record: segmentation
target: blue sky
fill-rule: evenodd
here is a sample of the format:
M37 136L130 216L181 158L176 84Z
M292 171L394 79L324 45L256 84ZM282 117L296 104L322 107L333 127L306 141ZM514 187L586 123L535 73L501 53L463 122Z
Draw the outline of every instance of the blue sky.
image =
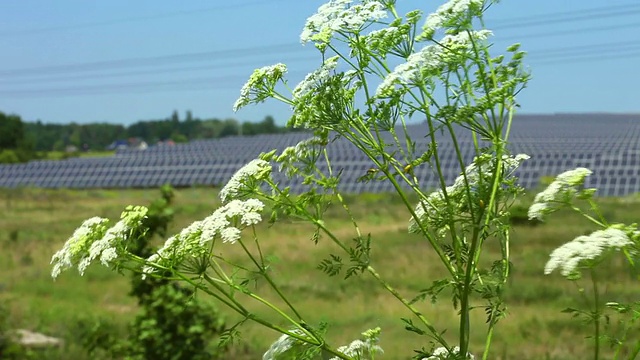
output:
M140 120L166 118L176 109L182 114L189 109L199 118L236 118L242 121L260 121L266 115L272 115L283 124L289 115L288 107L274 102L248 107L234 115L232 107L240 88L254 68L282 61L289 66L290 80L294 84L319 64L319 55L311 45L301 46L297 40L306 19L325 1L289 0L180 1L168 0L121 0L99 1L73 0L23 0L1 2L0 45L3 50L0 59L0 111L20 114L24 120L63 123L105 122L127 124ZM640 112L638 84L640 79L640 4L635 0L613 0L606 3L594 0L504 0L490 9L486 17L488 28L494 30L496 47L501 48L519 40L530 54L527 60L533 74L532 82L519 97L523 113L588 112ZM433 11L441 2L409 0L398 0L399 7L403 12L421 6L425 12Z

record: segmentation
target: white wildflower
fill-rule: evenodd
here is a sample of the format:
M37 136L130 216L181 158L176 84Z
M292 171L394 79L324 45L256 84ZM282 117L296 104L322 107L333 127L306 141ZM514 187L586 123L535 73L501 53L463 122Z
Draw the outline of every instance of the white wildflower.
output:
M286 64L279 63L277 64L263 67L255 70L241 89L240 96L236 101L233 107L234 112L251 103L256 103L261 102L270 96L273 89L278 81L282 79L287 70Z
M269 162L259 159L255 159L250 162L238 170L221 190L219 194L220 198L224 203L235 197L243 190L247 189L247 183L251 184L267 178L271 173L272 168Z
M582 189L586 177L592 173L589 169L583 168L576 168L576 169L565 172L557 176L555 180L543 191L536 195L533 203L530 207L528 213L529 219L536 219L543 220L543 217L556 210L562 205L571 200L574 196L581 195L589 196L593 193L594 189Z
M87 257L82 260L78 265L79 274L84 274L89 264L99 257L102 264L108 266L119 257L124 242L128 240L133 230L142 224L142 220L146 217L148 210L145 206L128 206L123 212L119 221L105 232L102 238L92 243L89 249Z
M379 327L367 330L362 333L364 340L354 340L349 345L338 347L337 351L348 357L355 359L365 359L374 358L374 354L380 354L384 352L382 348L378 345L381 330ZM339 360L339 357L333 357L329 360Z
M108 266L119 256L119 249L123 248L121 243L127 240L129 235L133 229L139 227L147 212L147 208L142 206L129 206L123 211L120 221L110 228L106 226L109 220L97 217L90 218L83 223L66 242L62 249L54 254L51 261L53 265L52 277L56 278L62 271L76 265L82 276L89 265L99 257L103 265Z
M448 220L450 217L450 204L455 204L456 208L460 210L467 206L467 193L466 189L468 185L473 195L480 191L482 187L491 186L491 182L496 165L494 160L490 156L485 154L474 158L474 161L466 167L464 173L457 177L452 185L446 187L444 191L441 189L429 194L426 199L421 201L415 209L415 213L418 220L413 217L410 219L408 229L410 233L418 233L421 231L418 221L438 230L439 235L444 235L444 231L448 228ZM525 154L519 154L515 156L502 155L504 174L503 179L509 178L524 160L529 159L529 156ZM447 202L445 198L449 198L449 204Z
M237 228L233 227L230 227L223 229L220 234L223 241L223 242L228 243L234 244L235 243L241 238L241 230Z
M303 97L313 91L316 87L325 82L331 77L331 72L336 69L338 62L339 56L334 56L325 60L321 66L316 70L310 73L294 88L292 92L294 100Z
M262 221L261 213L265 205L259 200L255 199L239 200L235 199L218 208L209 216L202 220L194 222L175 235L169 238L161 248L147 259L148 265L143 270L143 274L149 274L155 271L153 264L169 267L180 265L187 257L197 257L210 251L210 244L217 236L225 243L236 243L241 237L241 232L245 227L255 225Z
M624 231L613 227L610 227L604 230L598 230L586 236L580 236L569 242L564 244L552 252L549 260L545 266L545 274L549 274L555 270L560 269L562 275L566 277L575 275L578 267L585 262L596 260L608 250L618 250L633 243L632 241Z
M62 249L56 252L51 259L51 264L53 264L52 275L54 279L63 271L80 263L88 254L89 249L94 241L101 238L106 230L106 225L110 220L98 217L93 217L84 221L80 227L75 230L73 234L65 243Z
M305 345L305 343L301 341L286 334L283 334L277 339L263 355L263 360L276 360L280 358L280 356L290 350L295 346L300 345ZM304 337L305 335L300 329L295 329L290 332L299 336Z
M318 154L319 147L326 145L326 142L322 139L318 137L314 137L301 141L296 145L285 148L280 155L277 156L274 160L275 162L280 164L279 171L284 171L289 178L301 172L300 162L311 161L315 163L315 158Z
M480 30L451 35L447 35L437 44L428 45L424 47L419 51L409 56L405 62L395 67L393 71L386 76L378 87L375 94L376 97L383 97L388 95L394 89L395 85L408 86L420 83L424 76L436 75L441 73L440 69L447 64L448 58L455 55L472 48L472 41L481 41L486 40L493 33L488 30Z
M431 356L421 359L424 360L445 360L449 358L450 352L444 347L440 347L436 349L435 349ZM460 350L459 346L455 346L455 347L451 349L453 354L459 354ZM475 358L473 354L467 353L467 355L466 360L474 360Z
M457 20L466 15L469 10L474 10L479 11L483 4L483 0L451 0L442 5L433 13L427 16L427 18L423 27L423 33L418 36L419 39L431 39L437 30L440 28L448 26L453 20L454 25L460 22Z
M339 31L352 33L362 30L367 24L387 17L387 12L384 5L378 1L365 1L361 4L352 5L353 0L331 0L318 8L317 13L308 18L300 36L300 40L302 44L313 41L320 43L328 43L335 32Z

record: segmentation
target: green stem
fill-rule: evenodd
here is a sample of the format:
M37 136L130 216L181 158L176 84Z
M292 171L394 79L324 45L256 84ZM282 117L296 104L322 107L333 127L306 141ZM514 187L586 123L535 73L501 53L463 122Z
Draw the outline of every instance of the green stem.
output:
M490 324L487 335L485 341L485 345L483 353L482 360L487 360L488 358L490 348L492 340L494 330L495 326L495 322L492 317Z
M268 283L271 287L278 295L287 305L299 320L303 320L302 316L299 313L296 309L284 295L279 288L271 278L262 265L258 263L245 245L241 238L238 242L255 265Z
M595 270L592 267L591 272L591 277L594 294L594 313L593 311L594 319L594 329L595 333L594 340L594 360L598 360L600 352L600 316L601 318L600 305L599 292L598 287Z
M405 299L390 285L383 279L373 267L367 266L367 271L377 280L381 283L383 287L387 290L412 312L415 316L419 318L426 327L431 331L433 335L432 337L448 349L450 349L445 339L441 337L433 325L412 305Z

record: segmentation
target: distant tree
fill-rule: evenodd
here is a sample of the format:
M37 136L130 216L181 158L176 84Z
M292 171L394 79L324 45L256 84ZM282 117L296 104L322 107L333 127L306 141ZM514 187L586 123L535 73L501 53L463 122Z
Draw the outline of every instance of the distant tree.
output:
M222 128L220 132L219 137L223 137L232 136L238 135L239 131L239 125L236 119L228 119L224 121Z
M185 143L189 141L189 140L185 135L178 133L174 133L173 135L172 133L171 140L172 140L176 143Z
M0 150L7 149L17 149L24 138L24 125L21 118L16 115L8 115L4 113L0 112Z
M274 118L271 116L266 116L262 122L260 123L261 127L261 132L264 133L270 134L279 132L279 129L275 122Z
M4 113L0 112L0 154L0 162L4 163L25 162L37 157L34 149L32 137L26 136L24 124L19 116L14 114L8 115Z

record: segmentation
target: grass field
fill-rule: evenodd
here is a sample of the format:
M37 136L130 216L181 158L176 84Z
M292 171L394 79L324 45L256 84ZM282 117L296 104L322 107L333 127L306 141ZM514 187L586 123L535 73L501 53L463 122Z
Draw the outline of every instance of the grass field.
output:
M64 337L66 341L62 349L43 354L42 358L87 358L76 340L77 322L83 319L105 318L121 326L137 311L134 299L128 296L129 278L96 266L83 277L71 272L64 274L54 282L50 276L50 258L84 219L93 216L117 218L124 205L147 204L160 195L158 190L88 191L17 189L0 192L0 272L0 302L9 308L9 324L14 328L24 328ZM492 359L590 359L591 344L587 337L592 330L560 310L579 305L580 298L574 285L556 275L546 276L542 273L549 253L559 245L592 229L587 222L572 214L562 212L551 218L549 222L538 226L515 226L512 232L511 250L514 267L507 298L509 316L499 324L494 338ZM321 239L317 246L310 240L312 230L301 223L284 223L260 230L264 251L279 258L273 270L287 294L296 302L309 322L327 321L330 325L329 338L336 346L350 342L366 329L378 326L382 328L381 346L385 349L384 359L409 359L413 354L411 350L429 346L425 339L404 330L400 318L410 316L391 295L379 288L371 277L364 275L346 280L338 277L330 278L315 268L328 253L339 253L335 246ZM407 216L400 203L392 195L364 195L348 197L364 233L371 233L373 241L373 266L406 297L410 298L444 273L426 241L417 236L406 234ZM178 190L174 203L176 217L172 227L172 234L193 221L209 215L218 204L215 190L204 188ZM638 301L638 275L628 272L619 261L611 265L601 276L609 279L604 300ZM638 220L640 204L635 197L623 199L599 199L609 220L631 223ZM455 329L457 315L444 295L435 306L429 302L418 303L420 310L439 328ZM252 358L260 358L262 353L278 335L249 323L242 332L243 344L253 350ZM329 212L327 222L346 240L356 235L353 228L337 209ZM218 249L229 257L241 260L240 247L226 244ZM483 331L476 331L472 340L474 352L481 353L484 336ZM471 325L484 329L484 313L478 308ZM498 254L491 243L486 243L486 254ZM232 324L234 315L220 307ZM261 307L254 310L269 316ZM447 333L454 340L455 333Z

